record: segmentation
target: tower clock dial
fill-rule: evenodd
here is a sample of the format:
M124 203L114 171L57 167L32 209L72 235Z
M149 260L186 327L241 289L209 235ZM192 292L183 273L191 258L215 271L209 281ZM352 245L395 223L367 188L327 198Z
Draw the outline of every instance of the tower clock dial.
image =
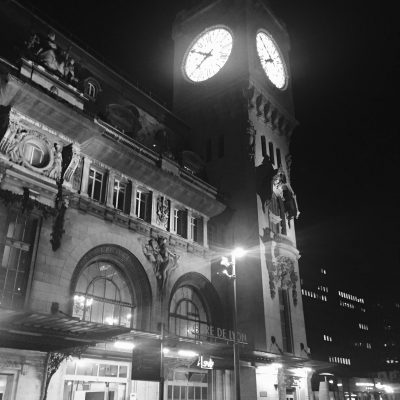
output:
M287 82L288 78L286 66L283 59L278 47L273 39L269 34L264 31L259 31L256 37L256 43L258 55L259 56L262 67L272 84L279 89L285 89Z
M219 26L215 27L211 27L197 37L187 51L183 63L183 69L185 74L188 79L194 82L199 82L204 81L217 74L227 61L231 52L233 44L233 39L232 35L227 28Z

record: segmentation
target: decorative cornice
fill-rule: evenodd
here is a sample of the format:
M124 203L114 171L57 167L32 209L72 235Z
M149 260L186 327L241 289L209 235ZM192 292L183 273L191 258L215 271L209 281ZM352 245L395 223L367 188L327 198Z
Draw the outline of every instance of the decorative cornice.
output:
M250 84L243 94L247 101L249 110L254 110L258 119L262 119L264 123L269 125L275 133L276 133L280 136L283 135L290 138L294 129L298 124L297 120L283 107L272 98L261 92L251 83Z

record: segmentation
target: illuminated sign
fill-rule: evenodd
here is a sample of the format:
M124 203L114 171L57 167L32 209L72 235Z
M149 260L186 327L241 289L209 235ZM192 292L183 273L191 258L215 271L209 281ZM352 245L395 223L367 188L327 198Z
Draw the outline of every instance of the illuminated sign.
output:
M207 336L211 336L219 339L223 339L233 341L235 341L235 332L231 330L221 328L212 326L207 326ZM246 334L240 332L236 332L236 341L241 342L247 344L247 339Z
M199 355L197 366L198 366L203 369L213 369L214 363L214 362L211 357L206 357L202 355L200 357Z

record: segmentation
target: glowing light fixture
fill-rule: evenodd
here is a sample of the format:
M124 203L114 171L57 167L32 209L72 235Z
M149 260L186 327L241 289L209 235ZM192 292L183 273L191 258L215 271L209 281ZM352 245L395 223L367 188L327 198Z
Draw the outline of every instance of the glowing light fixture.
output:
M114 343L114 347L119 349L126 350L131 350L135 347L134 343L126 341L117 341L115 342Z
M199 355L199 354L193 351L189 350L179 350L178 353L179 356L184 357L195 357Z
M239 247L237 248L235 248L232 253L232 256L236 258L239 258L245 255L246 253L246 252L243 248Z
M374 383L370 382L356 382L356 384L354 385L358 386L373 387L374 385Z

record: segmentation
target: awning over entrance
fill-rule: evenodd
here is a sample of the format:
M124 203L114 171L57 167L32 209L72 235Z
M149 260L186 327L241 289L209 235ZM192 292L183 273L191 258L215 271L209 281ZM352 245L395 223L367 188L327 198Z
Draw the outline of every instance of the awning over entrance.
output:
M71 348L83 346L94 345L99 342L105 341L122 334L129 332L130 328L119 326L106 325L90 322L82 321L78 319L66 316L61 316L34 312L18 311L4 309L0 309L0 347L18 348L19 349L45 351L60 351Z
M294 356L290 354L279 354L267 352L260 351L256 351L244 352L241 355L241 359L257 363L264 364L273 362L274 363L280 363L292 368L311 368L315 370L326 370L331 369L335 367L335 365L331 363L323 361L314 360L310 358L306 358Z

